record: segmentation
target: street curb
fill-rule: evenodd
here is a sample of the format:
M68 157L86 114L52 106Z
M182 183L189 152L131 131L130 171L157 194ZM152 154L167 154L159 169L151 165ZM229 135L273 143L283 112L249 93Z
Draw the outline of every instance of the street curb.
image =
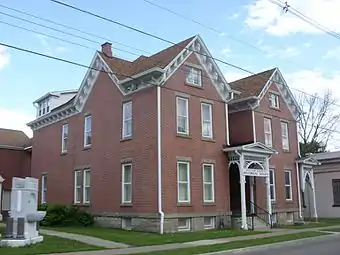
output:
M311 241L316 239L320 239L324 238L324 239L332 237L335 237L340 234L340 233L336 233L332 232L334 233L329 233L329 235L315 236L316 237L303 238L295 240L286 241L268 244L262 245L250 246L250 247L234 249L208 253L202 253L198 255L211 255L228 254L239 253L243 252L244 253L252 251L252 252L256 251L260 251L263 250L277 246L278 247L289 244L295 244L300 242Z

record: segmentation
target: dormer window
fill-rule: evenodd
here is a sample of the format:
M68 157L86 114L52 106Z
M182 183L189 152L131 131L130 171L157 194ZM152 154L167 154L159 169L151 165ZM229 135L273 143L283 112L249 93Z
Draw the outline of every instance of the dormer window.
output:
M42 101L39 105L38 116L39 117L46 114L50 112L50 108L48 100L44 100L46 101Z
M192 67L188 67L187 66L188 70L186 78L186 83L188 83L190 85L198 86L202 86L202 71L200 69Z
M278 95L274 93L269 93L269 104L271 108L279 109L279 95Z

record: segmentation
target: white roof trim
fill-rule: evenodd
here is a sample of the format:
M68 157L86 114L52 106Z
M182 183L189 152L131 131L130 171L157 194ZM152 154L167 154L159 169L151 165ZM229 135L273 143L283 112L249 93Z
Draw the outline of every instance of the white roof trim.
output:
M282 74L278 68L275 68L275 70L268 80L266 84L263 88L259 96L259 101L262 101L263 98L266 94L270 87L273 82L279 91L284 101L292 115L295 120L297 120L301 112L302 112L298 104L289 87L284 79Z
M270 154L268 155L274 154L278 154L278 153L275 149L271 148L260 142L254 142L256 143L252 143L238 146L232 147L227 147L222 150L226 152L236 151L253 152L265 154Z
M322 163L317 160L312 157L314 156L309 156L311 157L304 158L297 160L298 163L308 165L314 166L317 165L322 165L320 164Z
M143 76L149 73L155 72L157 71L163 73L164 73L164 69L163 69L159 67L153 67L153 68L145 70L145 71L138 73L130 77L123 80L120 80L119 83L120 84L130 81Z

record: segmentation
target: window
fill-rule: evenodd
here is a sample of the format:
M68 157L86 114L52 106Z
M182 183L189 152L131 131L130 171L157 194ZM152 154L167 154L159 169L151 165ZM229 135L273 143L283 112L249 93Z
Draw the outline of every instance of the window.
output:
M127 138L132 136L132 103L131 101L123 104L123 121L122 136L123 138Z
M275 201L276 200L276 196L275 181L275 173L274 169L270 169L269 172L270 189L270 195L271 201Z
M213 137L212 122L212 105L207 103L201 103L201 108L202 126L202 137L207 138L211 138Z
M189 231L191 228L191 222L190 218L179 218L178 221L178 231Z
M125 229L130 230L132 227L132 219L130 218L122 218L122 228Z
M177 170L178 190L178 202L181 203L190 203L190 163L188 162L177 162Z
M132 164L123 164L122 167L122 203L124 204L128 203L128 204L132 202Z
M177 102L177 133L181 134L185 134L188 135L189 133L189 120L188 103L188 99L179 97L176 98Z
M89 115L85 117L84 128L84 147L91 146L92 140L91 142L92 123L92 119L91 115Z
M215 218L213 217L204 217L204 229L210 229L215 228Z
M200 86L202 86L202 71L199 69L191 67L186 67L188 68L188 72L186 78L186 82L191 85Z
M292 174L291 170L285 170L285 192L286 200L292 200L292 193L291 176L291 172Z
M279 96L277 94L273 93L269 93L269 101L270 107L278 109L279 107Z
M82 181L82 171L78 170L76 172L75 170L74 189L75 187L74 194L74 202L75 204L79 204L81 201L81 197Z
M86 204L90 203L91 184L91 173L90 169L85 169L83 175L83 203Z
M41 180L41 203L44 204L46 203L47 187L47 177L46 175L42 175Z
M288 123L286 122L281 122L281 132L282 142L282 146L283 150L289 150L289 144L288 127Z
M212 164L203 164L203 201L209 203L214 202L214 165Z
M265 141L265 145L271 147L273 146L272 139L272 132L271 123L271 119L267 118L264 118L264 125Z
M340 206L340 179L332 179L333 195L334 206Z
M67 152L68 144L68 124L64 124L63 126L62 124L62 152Z

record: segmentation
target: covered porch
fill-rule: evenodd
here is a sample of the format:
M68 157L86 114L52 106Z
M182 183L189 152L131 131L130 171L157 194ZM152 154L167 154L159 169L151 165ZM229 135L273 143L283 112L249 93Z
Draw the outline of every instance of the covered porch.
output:
M256 205L255 200L255 190L254 186L256 182L256 177L261 178L265 178L266 188L266 209L263 210L268 216L266 220L268 224L271 224L272 209L271 200L269 165L269 160L273 154L278 154L275 150L259 142L252 143L235 146L224 147L223 151L227 153L229 165L230 195L230 208L233 214L241 212L241 229L248 230L247 213L254 214Z
M299 215L301 219L307 218L311 219L313 217L316 221L318 218L315 191L314 171L314 167L322 164L311 156L308 156L297 160L301 186L299 195L302 196L302 202L299 203ZM304 207L304 212L302 212L302 207Z

